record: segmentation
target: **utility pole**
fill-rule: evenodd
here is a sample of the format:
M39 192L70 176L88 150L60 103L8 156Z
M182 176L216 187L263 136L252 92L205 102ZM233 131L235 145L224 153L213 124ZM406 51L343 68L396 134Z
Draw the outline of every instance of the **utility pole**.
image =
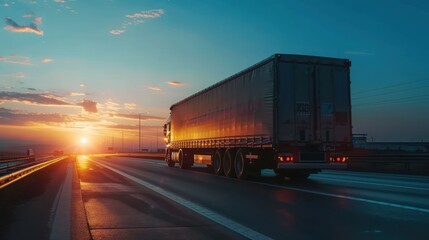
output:
M114 138L112 135L112 141L111 139L112 143L111 141L112 148L112 151L114 151Z

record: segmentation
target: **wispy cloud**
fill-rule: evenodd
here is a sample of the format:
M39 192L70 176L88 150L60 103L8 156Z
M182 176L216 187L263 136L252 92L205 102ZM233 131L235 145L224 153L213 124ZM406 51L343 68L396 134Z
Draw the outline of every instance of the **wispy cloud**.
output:
M153 91L161 91L162 89L158 87L150 86L146 88Z
M8 63L16 64L27 65L31 65L32 63L30 57L26 56L22 56L14 54L6 56L0 56L0 61L2 61Z
M183 82L175 81L168 81L167 84L175 86L181 86L185 84Z
M126 19L122 24L121 27L110 31L110 33L114 35L118 35L123 34L128 27L141 24L145 22L145 21L141 19L149 19L158 18L165 14L165 10L163 9L153 9L151 10L138 12L130 14L125 15Z
M26 104L36 105L51 106L78 106L83 107L84 110L91 113L97 113L97 102L90 100L84 100L78 103L72 103L65 101L63 97L45 93L29 93L7 92L0 92L0 103L5 102L20 102Z
M66 102L58 99L58 98L52 95L46 94L23 93L13 92L0 92L0 101L7 101L20 102L39 105L49 105L62 106L73 105L71 104Z
M60 3L64 3L67 1L63 0L53 0L53 2Z
M83 96L87 95L84 93L76 92L72 92L71 91L70 96L74 97L75 96Z
M144 11L126 15L127 18L157 18L162 16L165 12L165 10L163 9L151 9L153 10Z
M22 26L18 24L10 18L6 18L6 25L8 25L3 28L6 30L8 30L14 32L21 32L34 33L38 35L43 35L44 33L42 30L38 29L37 24L38 23L40 22L41 24L42 19L38 17L37 16L34 20L34 22L29 24L30 25L22 25Z
M99 120L92 118L88 116L72 115L64 115L56 113L52 113L44 114L40 113L24 112L12 109L0 108L0 125L12 125L21 126L34 124L34 123L50 125L64 125L69 126L77 123L78 122L95 122Z
M103 103L100 108L101 108L107 112L116 112L121 109L119 104L110 99L108 99L107 102Z
M45 63L49 63L53 61L54 61L54 59L48 58L44 58L40 60L42 61L40 62Z
M125 16L128 18L139 18L145 16L141 13L133 13L135 14L129 14Z
M110 33L114 35L119 35L125 32L125 30L122 30L119 29L115 30L111 30Z
M4 77L17 78L24 78L25 76L25 74L21 72L17 72L19 73L9 74L0 74L0 77Z
M80 86L82 88L86 87L86 84L82 83L78 86Z
M34 16L32 13L28 13L26 14L25 14L21 17L26 18L30 18Z
M110 114L110 116L116 118L130 119L139 120L137 119L146 120L163 120L166 118L162 117L154 116L143 114L124 114L119 113L115 114Z
M135 110L137 105L134 103L125 103L123 104L125 109L130 110Z

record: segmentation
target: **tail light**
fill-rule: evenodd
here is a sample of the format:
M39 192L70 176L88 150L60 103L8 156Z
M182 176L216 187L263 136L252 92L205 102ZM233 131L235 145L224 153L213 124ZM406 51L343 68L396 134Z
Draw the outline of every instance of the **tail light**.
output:
M278 161L282 163L287 162L293 162L294 158L292 154L283 154L279 156L278 157Z
M329 161L332 162L337 162L341 163L340 162L344 163L348 161L349 157L342 154L331 154L329 158Z

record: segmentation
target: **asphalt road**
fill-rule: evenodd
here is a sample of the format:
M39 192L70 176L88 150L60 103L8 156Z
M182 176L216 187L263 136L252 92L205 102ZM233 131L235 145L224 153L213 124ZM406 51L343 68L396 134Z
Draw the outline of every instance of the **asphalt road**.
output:
M32 174L26 178L0 190L0 239L243 239L247 238L262 239L429 239L429 177L340 171L326 171L313 175L306 182L295 182L288 179L280 180L270 171L264 171L261 177L245 181L215 175L201 165L188 170L167 167L163 161L157 160L120 157L78 157L76 161L64 160Z
M94 158L95 162L100 163L128 176L134 177L138 181L155 186L172 195L183 199L209 210L234 223L239 224L263 236L276 239L429 239L429 178L425 177L353 172L328 171L311 176L309 180L304 182L294 182L290 180L279 181L271 171L264 171L262 177L249 181L242 181L210 174L205 167L195 167L189 171L176 168L168 168L163 161L123 158ZM112 171L110 176L118 176Z

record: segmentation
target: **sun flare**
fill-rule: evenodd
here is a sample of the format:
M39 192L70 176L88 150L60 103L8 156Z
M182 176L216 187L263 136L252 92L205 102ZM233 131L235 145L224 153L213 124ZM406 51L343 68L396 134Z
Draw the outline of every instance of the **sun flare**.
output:
M82 144L86 144L88 141L86 137L82 137L80 140L80 141Z

